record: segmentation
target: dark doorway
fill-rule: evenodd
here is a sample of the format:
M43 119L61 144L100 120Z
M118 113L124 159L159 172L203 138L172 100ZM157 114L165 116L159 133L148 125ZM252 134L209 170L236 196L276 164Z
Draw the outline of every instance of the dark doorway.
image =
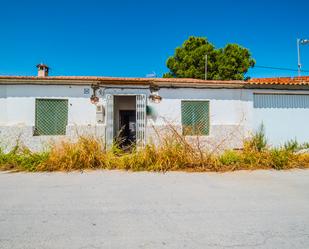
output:
M134 110L121 110L120 109L119 114L120 134L119 132L120 147L123 149L127 149L132 148L132 144L134 146L136 142L136 111Z

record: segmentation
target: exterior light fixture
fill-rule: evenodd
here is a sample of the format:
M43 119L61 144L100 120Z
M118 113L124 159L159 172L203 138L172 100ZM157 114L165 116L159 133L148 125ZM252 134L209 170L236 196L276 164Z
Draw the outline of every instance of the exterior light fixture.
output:
M90 101L91 103L96 105L99 101L99 97L96 96L96 92L99 88L100 87L96 85L92 85L91 87L93 91L93 93L90 98Z
M151 87L150 85L150 90L151 94L149 96L150 101L154 103L160 103L162 99L163 98L159 95L158 91L159 93L159 87L154 85L152 85Z
M309 39L297 39L297 45L298 61L298 76L300 77L301 72L301 68L302 64L301 66L300 55L300 45L305 45L309 44Z
M162 99L163 98L156 93L152 93L151 95L150 93L149 99L154 103L160 103Z
M308 44L309 43L309 39L301 39L300 42L300 44Z
M97 104L99 102L99 98L97 96L93 95L90 97L91 104L92 103L93 104Z

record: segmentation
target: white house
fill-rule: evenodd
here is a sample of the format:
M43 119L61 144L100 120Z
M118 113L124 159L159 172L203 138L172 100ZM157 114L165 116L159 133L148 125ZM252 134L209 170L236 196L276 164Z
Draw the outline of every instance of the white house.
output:
M252 134L263 122L269 143L278 146L291 139L296 139L300 142L309 142L309 77L285 78L253 79L249 81L219 81L188 79L87 77L75 76L48 76L48 67L44 65L38 65L39 71L37 77L29 76L0 76L0 142L2 147L9 148L18 140L33 150L39 150L52 141L67 138L74 138L79 135L90 134L97 136L110 145L115 137L120 133L125 143L130 140L141 146L150 141L158 141L158 134L172 127L192 139L198 137L204 145L216 148L220 146L232 148L241 148L243 139Z

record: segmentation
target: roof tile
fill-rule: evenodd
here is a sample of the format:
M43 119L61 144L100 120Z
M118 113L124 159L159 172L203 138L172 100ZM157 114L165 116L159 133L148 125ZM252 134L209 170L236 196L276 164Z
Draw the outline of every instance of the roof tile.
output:
M309 85L309 76L303 76L299 77L283 77L265 78L253 78L249 80L248 81L249 84L268 85Z

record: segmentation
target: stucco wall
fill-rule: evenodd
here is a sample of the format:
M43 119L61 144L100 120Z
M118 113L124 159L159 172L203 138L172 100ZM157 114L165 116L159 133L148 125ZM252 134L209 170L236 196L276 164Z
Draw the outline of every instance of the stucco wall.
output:
M2 146L8 149L16 144L17 139L23 144L34 150L39 150L47 146L47 144L68 138L75 139L78 135L91 134L99 136L103 138L105 131L105 126L96 124L96 109L94 105L90 103L89 99L91 94L90 90L88 94L84 94L84 89L90 89L90 86L67 86L61 85L57 86L29 85L9 85L5 86L1 86L0 97L0 142ZM35 98L48 98L67 99L69 107L68 110L68 125L66 131L67 136L33 136L33 130L35 123Z
M266 136L270 145L276 146L280 146L289 140L293 140L295 139L300 143L309 142L309 106L307 101L305 105L299 107L295 107L292 100L293 96L302 95L309 95L309 91L291 91L265 90L252 90L251 93L252 98L254 93L263 94L288 94L291 98L291 103L287 102L286 106L278 108L279 107L263 108L252 108L252 112L253 117L252 122L252 130L256 132L263 123L264 127Z
M0 85L0 125L3 125L7 123L7 116L6 99L6 86L4 85Z
M46 86L40 85L36 86L30 85L23 85L19 86L15 85L8 85L6 93L6 107L7 111L6 118L6 125L26 125L33 126L35 122L35 98L49 98L68 99L69 103L69 108L68 123L72 125L76 124L87 125L95 124L95 115L96 111L95 106L91 104L89 100L90 94L84 94L84 88L89 88L89 86Z
M246 91L237 89L160 89L160 96L162 96L162 100L160 104L149 103L158 114L156 120L154 120L154 124L158 125L162 125L165 119L174 124L181 124L181 100L209 100L211 125L238 125L240 124L245 125L247 120L246 115L250 107L249 101L250 97Z
M181 100L209 100L210 122L210 131L208 136L199 137L199 143L204 147L218 147L218 149L229 148L238 148L242 147L242 142L245 137L249 133L251 118L248 114L252 104L250 100L249 92L245 90L235 89L161 89L159 93L163 100L158 104L149 102L148 104L155 114L148 117L148 140L157 140L157 133L163 133L167 130L166 123L175 128L181 135ZM192 136L191 140L197 143L196 139Z
M147 104L152 111L147 117L147 140L157 140L156 130L164 133L168 125L174 126L181 134L181 100L209 100L210 116L210 134L201 138L205 145L215 147L220 144L224 147L237 148L241 147L243 139L254 132L263 119L267 119L266 131L273 145L277 145L284 140L297 136L301 141L309 140L309 136L307 127L309 114L308 110L298 110L288 109L283 111L273 110L273 112L253 109L253 94L257 92L270 92L283 93L287 91L273 90L229 89L161 88L159 94L162 98L161 102L157 104L152 102L147 98ZM41 148L51 140L57 140L67 138L75 138L79 135L86 134L92 134L104 139L105 124L96 124L96 107L89 101L92 91L89 86L41 85L0 85L0 143L12 146L18 137L29 147L37 150ZM33 137L33 130L35 119L35 98L60 98L67 99L69 104L68 123L66 136L57 136ZM109 88L98 91L101 104L105 105L105 94L145 94L149 96L150 92L148 87L140 88L132 86L130 88L118 86L117 88ZM279 128L279 138L272 136ZM88 93L84 94L84 89L89 89ZM290 93L299 93L299 91L288 91ZM309 91L301 91L307 95ZM284 125L285 129L280 130Z

